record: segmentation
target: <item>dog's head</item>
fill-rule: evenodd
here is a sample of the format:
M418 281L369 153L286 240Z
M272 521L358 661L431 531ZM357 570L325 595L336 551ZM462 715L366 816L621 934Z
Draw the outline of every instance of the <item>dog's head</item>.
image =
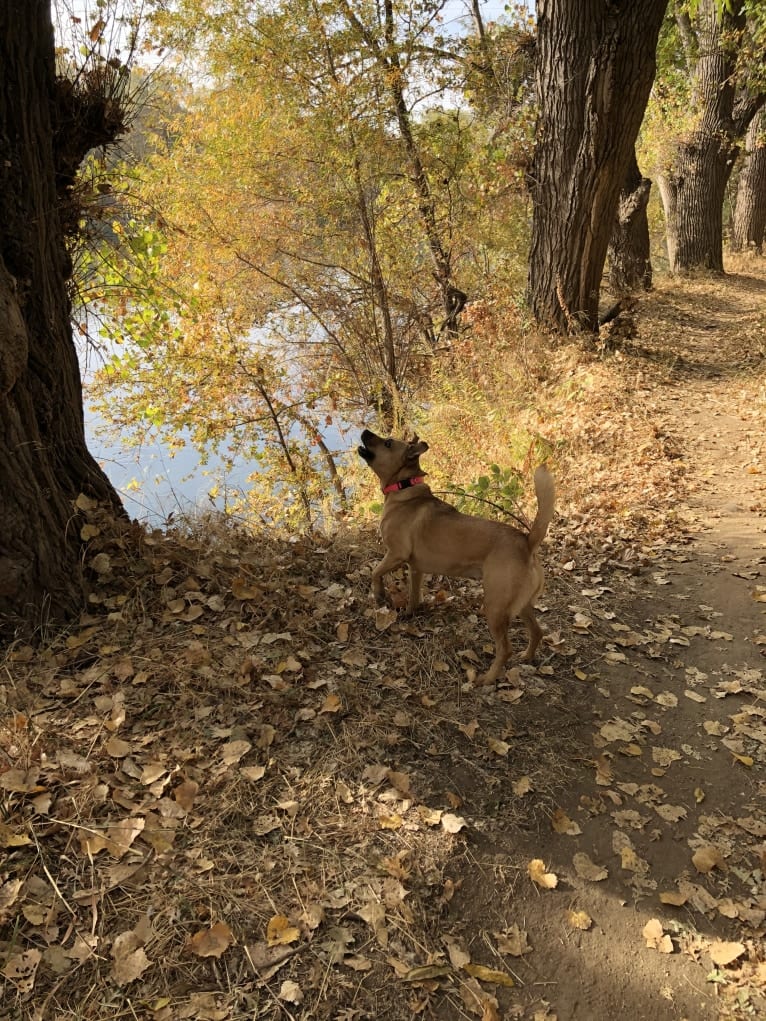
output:
M410 476L423 474L419 465L419 457L429 449L427 444L415 435L411 441L403 441L390 438L384 439L366 428L361 435L362 444L358 448L358 453L373 470L384 485Z

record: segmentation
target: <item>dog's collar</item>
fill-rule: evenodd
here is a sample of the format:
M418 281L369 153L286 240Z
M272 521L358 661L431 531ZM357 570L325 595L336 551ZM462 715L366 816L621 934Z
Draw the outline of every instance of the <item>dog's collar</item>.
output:
M383 487L382 492L386 494L406 489L419 484L423 484L425 480L424 476L419 476L398 481Z

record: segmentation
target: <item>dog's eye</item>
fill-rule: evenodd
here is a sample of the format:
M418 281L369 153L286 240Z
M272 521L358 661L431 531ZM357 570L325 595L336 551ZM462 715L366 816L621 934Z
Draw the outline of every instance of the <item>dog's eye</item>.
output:
M392 443L391 439L389 439L385 441L384 445L385 447L390 449L392 444Z

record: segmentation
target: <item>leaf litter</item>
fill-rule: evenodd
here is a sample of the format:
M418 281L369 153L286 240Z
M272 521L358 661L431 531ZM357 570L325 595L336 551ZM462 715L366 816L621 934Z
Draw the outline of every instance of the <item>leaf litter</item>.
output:
M680 513L678 494L694 492L693 470L664 451L649 421L668 412L660 389L675 370L625 353L619 369L636 414L631 414L607 363L581 356L574 370L589 387L588 414L544 391L548 424L583 450L563 466L568 486L545 556L549 578L543 617L550 625L538 668L513 667L495 692L473 687L487 640L475 586L445 579L450 594L411 623L369 605L369 568L378 555L374 532L341 532L331 541L246 536L220 525L163 533L112 527L89 505L92 592L89 610L72 630L35 648L18 643L6 653L0 719L3 866L0 883L3 959L4 1001L39 1019L76 1009L83 1018L127 1017L137 997L151 1019L277 1017L282 1009L330 1017L554 1017L555 1007L540 997L550 956L566 940L624 942L626 963L641 951L700 968L696 1017L746 1017L764 1006L765 821L758 767L764 764L763 660L737 660L735 622L723 621L710 590L685 597L678 578L695 565L693 546L705 526L693 512ZM756 614L763 604L762 567L706 561L740 581ZM640 922L609 930L610 905L601 891L634 907ZM660 295L650 315L672 315L676 293ZM594 472L593 451L613 449L615 460ZM708 291L692 281L694 302ZM612 488L619 456L619 498Z

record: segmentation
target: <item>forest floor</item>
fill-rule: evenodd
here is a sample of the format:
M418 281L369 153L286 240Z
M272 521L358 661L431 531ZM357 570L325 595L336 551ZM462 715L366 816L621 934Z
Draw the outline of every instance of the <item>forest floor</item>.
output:
M541 429L567 436L559 458L559 512L542 550L548 578L540 614L548 632L536 666L510 668L496 692L470 683L491 652L478 587L432 579L426 606L413 622L370 606L369 570L381 553L375 531L347 530L326 541L249 539L232 531L147 534L135 526L115 539L89 504L93 606L80 625L37 646L15 645L0 664L0 963L3 1019L256 1019L558 1021L689 1021L766 1016L766 273L762 264L744 263L726 277L662 282L639 303L632 336L611 335L610 352L570 352L566 377L540 383Z

